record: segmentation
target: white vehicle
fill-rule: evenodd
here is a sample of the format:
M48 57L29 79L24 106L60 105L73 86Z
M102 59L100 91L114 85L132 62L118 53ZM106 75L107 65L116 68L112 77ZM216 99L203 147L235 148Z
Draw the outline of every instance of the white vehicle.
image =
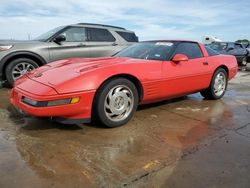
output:
M213 42L221 42L223 41L218 38L214 36L203 36L203 38L202 43L205 44L211 44Z

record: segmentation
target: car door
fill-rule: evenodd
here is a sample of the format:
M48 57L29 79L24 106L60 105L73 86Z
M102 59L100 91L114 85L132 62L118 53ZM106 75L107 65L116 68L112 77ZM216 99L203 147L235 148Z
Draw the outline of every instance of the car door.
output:
M50 61L54 61L56 60L69 58L76 57L91 57L90 50L88 47L87 37L86 30L84 27L79 27L75 26L75 27L72 26L67 28L57 35L55 38L60 35L64 36L66 40L59 43L57 43L52 40L49 44Z
M163 63L163 70L162 68L164 82L163 87L164 87L163 91L163 95L167 97L170 96L179 96L190 93L195 92L208 87L211 78L211 74L210 67L213 66L209 64L207 57L205 57L198 43L190 42L179 42L176 47L172 56L173 58L177 54L184 54L190 59L185 62L174 63L173 61L167 61Z
M86 30L88 37L88 45L91 49L90 55L93 57L111 56L124 48L124 46L122 46L118 45L118 41L117 40L111 33L108 29L98 28L93 28L87 27Z

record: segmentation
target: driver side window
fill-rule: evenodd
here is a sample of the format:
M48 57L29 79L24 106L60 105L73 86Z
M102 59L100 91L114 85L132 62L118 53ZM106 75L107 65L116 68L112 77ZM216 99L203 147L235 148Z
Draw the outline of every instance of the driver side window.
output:
M203 57L203 55L199 46L197 45L199 44L188 42L183 42L179 43L177 47L173 56L177 54L184 54L190 59L194 59Z
M69 28L60 35L64 35L66 39L65 43L66 42L83 42L87 40L85 29L86 28L80 27L71 27Z

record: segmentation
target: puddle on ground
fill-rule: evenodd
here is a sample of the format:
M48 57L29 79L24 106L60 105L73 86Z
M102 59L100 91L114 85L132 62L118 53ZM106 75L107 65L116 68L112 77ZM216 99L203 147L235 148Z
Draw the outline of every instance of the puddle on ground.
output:
M159 187L174 170L186 152L193 149L206 139L218 137L221 131L223 132L240 127L245 124L249 123L249 111L246 109L250 102L248 92L234 90L234 86L229 86L229 90L222 100L214 101L207 101L202 99L199 94L191 95L185 98L140 107L135 116L127 125L113 129L108 129L90 125L77 126L69 125L63 125L51 122L45 118L25 118L16 116L8 110L9 106L8 98L9 94L9 89L1 89L0 94L0 152L0 187L77 187L81 186L88 187L116 187L129 185L143 177L151 173L164 168L164 176L158 176L154 179L158 181ZM243 129L239 129L240 134Z

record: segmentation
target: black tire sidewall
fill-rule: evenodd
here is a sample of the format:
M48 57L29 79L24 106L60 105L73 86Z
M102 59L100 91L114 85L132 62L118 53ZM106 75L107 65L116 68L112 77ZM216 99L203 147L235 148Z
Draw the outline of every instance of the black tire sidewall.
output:
M97 93L94 100L93 106L93 110L92 117L95 123L99 123L107 127L108 127L112 128L121 126L127 123L133 116L137 108L139 99L138 94L137 88L135 86L130 80L123 78L117 78L109 80L102 85L100 89L98 89ZM124 85L128 87L133 92L134 98L134 105L132 110L131 111L131 112L127 118L121 121L117 122L115 122L109 119L106 115L104 109L104 102L108 93L109 93L110 89L118 85Z
M226 71L224 69L220 68L216 70L213 76L212 81L210 85L210 92L213 99L219 99L223 97L226 91L228 83L228 75ZM219 96L215 95L214 90L214 84L216 76L221 72L223 72L226 78L226 84L224 92Z
M14 67L20 63L25 62L30 64L36 68L40 67L39 66L36 62L30 59L26 58L20 58L16 59L10 62L7 66L5 70L5 74L7 81L10 86L13 86L15 80L12 77L12 72Z

